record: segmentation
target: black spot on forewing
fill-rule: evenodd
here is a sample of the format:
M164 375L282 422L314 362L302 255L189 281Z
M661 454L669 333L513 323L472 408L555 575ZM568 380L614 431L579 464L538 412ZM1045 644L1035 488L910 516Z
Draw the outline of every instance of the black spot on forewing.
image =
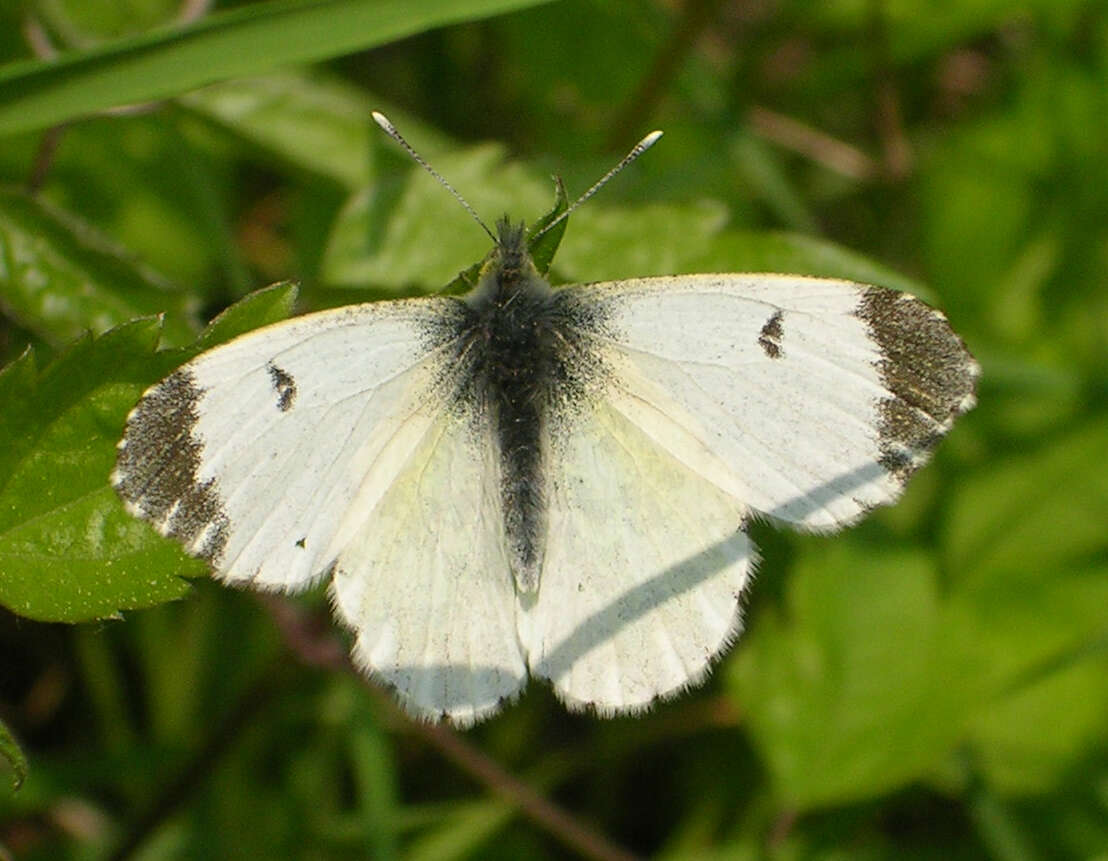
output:
M277 406L280 411L287 412L293 405L297 392L295 381L287 372L269 361L266 366L274 388L278 396Z
M880 357L876 362L883 384L893 397L885 397L878 406L881 461L883 467L903 481L925 462L930 452L951 427L954 419L972 407L979 368L969 351L942 314L913 297L887 289L872 287L864 290L857 312L880 350Z
M783 333L782 322L783 312L779 309L774 312L761 329L758 339L759 344L770 359L778 359L781 355L781 340Z
M198 418L197 407L202 392L188 370L179 370L148 391L130 414L120 446L113 481L116 491L135 513L150 521L164 534L181 541L194 555L216 562L226 545L228 522L212 480L200 482L202 444L193 433ZM197 547L191 546L201 536L204 541Z

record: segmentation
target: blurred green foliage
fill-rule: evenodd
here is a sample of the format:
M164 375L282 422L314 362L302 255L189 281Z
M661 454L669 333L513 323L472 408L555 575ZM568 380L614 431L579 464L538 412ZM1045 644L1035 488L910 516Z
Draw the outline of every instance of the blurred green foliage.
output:
M629 0L219 3L196 21L201 4L60 0L0 5L0 603L0 755L17 789L0 788L0 858L489 858L646 855L668 858L1108 858L1108 4L1086 0L743 2ZM407 724L370 685L307 648L331 641L322 594L277 604L212 585L199 565L124 513L107 482L123 420L142 389L198 350L290 312L296 293L284 285L233 303L274 280L300 280L296 310L434 291L486 253L487 238L433 181L410 166L368 118L381 108L489 221L504 212L531 221L550 208L557 171L574 197L651 127L667 133L650 154L572 218L551 272L559 283L671 272L763 270L846 276L915 292L942 306L984 366L978 408L960 422L899 505L832 539L754 528L765 558L747 606L747 632L705 686L640 717L604 721L564 712L540 684L498 717L461 737ZM281 622L292 605L313 624Z

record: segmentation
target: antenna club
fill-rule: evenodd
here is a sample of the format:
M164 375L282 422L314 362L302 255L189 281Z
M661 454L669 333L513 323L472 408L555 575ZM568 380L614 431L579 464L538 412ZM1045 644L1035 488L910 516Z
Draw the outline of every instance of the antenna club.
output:
M401 146L414 161L424 169L450 193L481 227L495 243L497 238L461 194L443 177L409 144L384 115L376 111L372 111L371 114L375 122L394 140Z
M535 239L546 233L566 219L580 206L589 199L610 180L633 162L655 143L664 134L659 130L654 130L638 142L618 164L610 170L556 218L531 238Z
M391 135L396 135L396 129L389 119L383 114L377 111L372 111L371 115L375 122L384 130Z

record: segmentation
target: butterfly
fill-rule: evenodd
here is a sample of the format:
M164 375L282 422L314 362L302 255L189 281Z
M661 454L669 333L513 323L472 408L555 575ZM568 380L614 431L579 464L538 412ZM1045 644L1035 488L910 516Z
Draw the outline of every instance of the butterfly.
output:
M111 481L128 509L208 563L225 584L292 592L328 580L335 613L353 633L353 657L369 676L391 687L403 708L416 717L472 725L520 694L530 676L547 679L568 707L607 715L638 712L701 681L741 629L740 601L758 559L746 527L758 516L808 531L831 532L894 500L958 416L974 406L978 365L942 314L908 294L848 281L776 274L696 274L552 287L536 263L537 247L573 207L530 232L505 218L497 223L492 249L465 294L367 303L313 313L255 330L199 355L144 393L128 418ZM383 116L376 121L433 174ZM620 168L657 140L655 132L631 152ZM578 200L588 198L618 167Z

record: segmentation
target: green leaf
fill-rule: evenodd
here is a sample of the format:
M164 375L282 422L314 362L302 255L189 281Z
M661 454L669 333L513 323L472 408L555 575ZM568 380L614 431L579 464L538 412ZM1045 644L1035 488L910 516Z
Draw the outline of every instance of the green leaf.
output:
M1108 713L1108 653L1102 648L1100 653L1068 664L1033 684L1022 687L983 710L970 725L969 741L973 746L975 764L996 790L1008 794L1039 794L1048 791L1104 738L1105 717ZM1102 598L1101 608L1108 606Z
M2 302L8 315L49 343L62 346L88 331L102 332L135 317L168 311L165 337L174 344L190 341L197 329L189 298L148 268L131 259L91 227L37 199L13 190L0 189L0 268L4 273Z
M369 118L372 110L384 110L384 106L359 88L319 70L289 71L262 76L229 80L181 95L177 103L198 115L294 167L332 179L351 190L365 187L378 174L371 154L396 147ZM442 133L415 118L391 109L384 111L395 118L404 132L420 142L420 152L432 159L437 153L456 148ZM398 155L394 163L402 163Z
M380 135L369 120L370 111L376 107L364 92L338 79L319 74L281 72L266 76L229 80L182 95L179 100L182 105L295 166L330 178L352 189L363 187L370 181L370 149Z
M748 715L752 739L765 760L778 797L795 810L851 802L885 793L926 772L955 743L970 694L950 672L953 660L942 629L934 563L922 552L861 550L840 539L826 547L808 548L789 581L787 614L764 613L747 636L732 668L737 698Z
M255 291L222 312L210 323L191 348L181 352L182 362L202 351L227 341L248 331L286 319L292 313L298 293L298 286L293 282L280 282Z
M957 584L950 592L948 606L948 624L952 637L966 644L965 657L966 670L975 680L983 695L998 696L1010 685L1041 664L1082 646L1102 635L1105 623L1104 607L1108 606L1108 568L1102 565L1070 565L998 570L988 578Z
M942 544L948 568L959 575L949 594L950 627L972 646L965 654L980 688L997 696L1035 666L1081 647L1103 635L1108 594L1108 569L1102 563L1108 555L1108 478L1102 465L1108 461L1108 430L1098 420L1053 437L1037 450L1021 456L1012 454L1003 461L968 476L958 484L950 503Z
M568 218L564 218L552 228L546 228L568 209L569 202L565 186L560 177L555 177L555 203L547 213L535 221L528 229L529 242L528 247L534 263L539 272L545 275L549 270L568 225Z
M204 573L202 562L188 558L176 544L157 535L151 527L127 514L108 483L124 421L143 390L199 351L256 326L274 321L287 313L296 291L289 285L277 285L248 297L219 316L192 347L155 353L160 327L158 319L135 320L96 338L84 338L38 375L28 353L0 373L0 602L19 614L39 619L71 622L112 616L126 609L149 606L182 596L188 587L181 577Z
M569 281L598 281L638 276L708 272L769 272L834 277L881 285L929 298L928 288L860 255L825 240L799 234L746 231L727 229L728 211L720 204L709 200L686 205L654 204L633 208L587 206L573 214L574 224L561 248L555 269Z
M26 758L20 746L6 725L0 720L0 754L8 763L12 771L13 789L18 791L25 780L28 769Z
M172 24L177 10L172 0L132 0L123 4L110 0L54 0L54 2L36 4L33 9L47 29L68 45L86 45L127 34L136 33L159 26Z
M162 110L99 118L67 127L54 154L39 195L67 213L77 213L95 221L96 228L125 249L128 257L142 260L188 292L188 301L203 307L213 300L213 294L231 290L237 297L258 284L242 275L240 252L232 246L235 231L223 206L237 191L235 175L222 167L227 152L226 141L183 111L168 107ZM188 343L200 329L200 321L190 319L191 327L177 342Z
M1068 561L1079 560L1108 547L1105 526L1108 522L1108 472L1102 466L1108 462L1108 429L1103 420L1096 420L1051 438L1036 451L1026 455L1012 454L1008 458L961 481L953 497L944 544L948 562L954 567L967 570L973 578L985 580L999 571L1035 571L1059 567ZM1043 524L1053 524L1052 528L1042 529Z
M803 234L774 232L728 231L719 237L709 253L716 259L731 261L732 267L743 271L776 272L843 279L878 285L913 294L927 301L934 301L934 293L929 287L861 254L826 240Z
M37 619L74 621L109 616L130 607L146 606L180 596L187 587L173 572L190 569L182 553L143 554L137 551L135 537L145 530L126 514L106 482L114 460L114 443L136 393L153 380L151 356L160 328L157 320L147 319L124 325L95 340L83 339L35 379L28 354L0 379L0 427L3 450L0 461L0 600L14 611Z
M434 28L532 6L543 0L378 0L299 0L249 5L209 16L184 30L160 29L142 37L126 39L80 54L65 55L51 60L15 63L0 71L0 135L47 127L112 107L168 97L217 81L264 72L282 66L312 62L359 51Z

